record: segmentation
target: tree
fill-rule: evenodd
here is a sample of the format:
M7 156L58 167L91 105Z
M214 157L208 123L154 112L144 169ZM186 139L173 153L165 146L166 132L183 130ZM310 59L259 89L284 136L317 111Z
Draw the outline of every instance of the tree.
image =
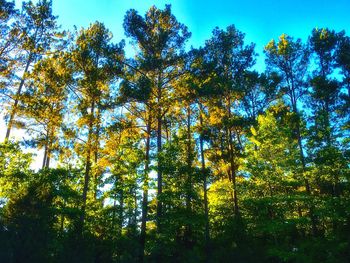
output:
M34 4L30 1L27 3L23 3L23 16L22 18L23 22L18 29L21 36L19 50L20 55L17 59L23 61L23 69L18 71L22 74L17 89L13 95L14 102L9 111L9 117L7 125L7 130L5 140L9 139L10 134L14 121L16 115L19 102L19 96L21 95L25 82L25 77L30 68L30 66L48 51L49 51L58 35L57 32L56 18L52 13L52 1L42 0Z
M311 189L309 180L306 176L306 161L302 135L302 114L299 109L302 98L305 95L306 91L305 79L309 61L309 52L306 47L302 44L301 39L294 40L293 38L285 34L280 36L278 44L273 39L265 46L265 54L267 55L266 62L270 70L277 70L280 74L282 78L282 86L290 103L293 112L295 116L295 126L294 128L299 147L299 150L302 173L304 177L306 192L311 196ZM312 230L315 236L317 233L317 220L314 214L314 209L312 205L309 210L310 216L312 223Z
M316 62L319 67L318 70L315 70L310 83L313 89L311 95L317 109L319 129L322 129L326 144L330 146L335 138L332 135L331 122L332 112L334 112L339 93L340 87L339 82L331 77L335 69L336 63L336 51L339 39L339 35L334 31L326 29L318 30L320 29L314 29L309 40L310 42L311 49L315 55Z
M199 136L199 146L197 142L197 148L199 151L200 167L200 171L203 182L202 188L203 194L204 230L204 246L205 254L204 259L207 263L210 259L211 254L210 233L209 214L208 186L210 182L210 170L207 166L206 161L205 146L208 142L208 136L207 132L209 124L208 123L208 118L207 105L210 100L215 97L216 93L212 88L212 81L214 73L213 64L205 59L205 49L202 48L198 49L192 49L189 53L188 59L189 61L189 72L184 87L185 91L182 99L189 102L194 105L196 112L196 123L194 130L197 136Z
M341 67L343 76L344 76L343 80L343 84L345 88L347 88L348 97L350 97L350 75L349 77L350 71L350 38L347 36L343 35L343 33L340 33L339 39L339 43L337 51L336 56L337 65Z
M248 122L255 124L259 114L263 113L266 108L275 100L279 97L278 86L281 80L277 73L274 72L265 74L260 74L255 71L246 71L244 75L243 85L241 85L242 98L241 101L241 106L246 116Z
M336 33L335 31L327 29L314 29L309 40L311 49L315 58L317 68L313 73L310 82L311 87L310 102L313 107L311 119L312 123L309 141L310 149L309 154L314 164L312 172L314 173L316 183L320 189L320 193L325 199L327 195L332 197L333 208L339 205L340 197L343 193L342 188L342 182L346 181L348 168L346 164L346 154L348 147L346 141L346 136L343 132L344 122L344 116L341 112L341 98L342 94L340 80L333 77L337 66L337 51L343 37L344 32ZM335 231L337 230L339 223L337 218L332 218L332 225ZM333 210L335 214L338 211ZM325 222L328 219L324 218Z
M233 192L234 212L237 219L239 216L239 210L237 188L236 180L239 163L239 157L242 149L241 136L241 130L242 124L240 118L234 112L235 110L234 105L241 96L240 91L244 74L254 63L254 44L244 45L244 34L237 30L233 25L224 30L217 28L213 29L213 37L206 41L206 59L214 65L214 72L215 76L212 81L214 88L218 94L217 98L211 105L212 117L211 115L213 136L212 145L215 158L229 163L226 173L230 181L233 185Z
M107 208L110 212L110 228L107 229L106 234L111 236L112 240L115 240L115 251L119 261L138 262L138 254L135 255L135 251L139 251L139 243L137 242L138 234L138 223L140 211L139 207L140 199L140 194L143 189L140 186L140 182L143 181L144 171L141 169L146 165L145 161L142 128L137 126L137 119L130 113L123 113L124 109L121 107L116 110L119 114L115 114L116 120L108 128L107 126L105 145L101 151L101 157L100 162L107 162L107 167L109 167L110 175L104 180L106 185L111 185L111 189L107 193L106 199L111 199L110 204Z
M16 190L25 180L26 176L31 172L30 168L30 164L32 160L32 155L27 153L26 154L22 152L18 143L13 143L7 142L0 145L0 182L1 188L0 197L3 201L10 198L16 194Z
M15 62L12 52L17 47L19 34L18 29L18 24L17 19L19 15L15 7L14 3L2 0L0 2L0 34L1 38L0 43L0 64L1 62L0 71L0 87L1 93L6 93L6 86L10 84L10 82L13 78ZM2 91L5 90L5 92Z
M38 144L39 149L44 147L43 167L49 168L53 151L58 149L58 133L63 121L64 112L69 91L68 87L71 83L71 70L67 62L67 55L61 52L51 56L40 60L35 64L34 68L28 78L29 87L21 97L22 104L19 110L20 114L24 120L25 126L28 132L32 134L37 134L37 138L34 139L34 144Z
M124 28L126 35L132 39L137 46L138 52L135 58L137 65L135 71L140 74L143 80L147 80L149 89L143 91L148 95L146 109L149 120L146 120L148 127L154 118L157 123L156 131L157 137L157 152L159 156L162 151L162 126L163 120L169 109L174 89L173 84L179 75L184 74L181 65L183 64L185 43L190 36L186 26L178 22L174 15L172 14L170 5L166 5L164 10L159 9L154 6L149 9L144 17L138 15L136 10L129 10L124 19ZM162 170L162 165L158 156L157 177L157 222L158 230L161 231L161 219L163 214L162 199L162 189L163 185ZM145 221L147 217L147 210L144 209L145 216L143 216L141 240L141 248L143 251L144 241ZM143 207L146 207L147 198L147 194L145 191ZM148 137L150 132L145 133ZM147 180L143 183L147 184Z
M118 79L122 72L122 66L121 62L124 56L123 47L123 42L116 45L110 43L112 36L102 23L96 22L87 29L80 30L76 38L76 42L70 52L73 74L76 85L76 91L79 101L78 108L80 114L78 124L86 133L86 141L81 145L82 149L83 159L85 164L84 179L84 183L82 195L82 210L78 229L79 233L83 230L87 198L90 181L92 165L97 161L93 158L99 149L99 139L102 122L101 117L103 113L108 107L110 98L110 84Z

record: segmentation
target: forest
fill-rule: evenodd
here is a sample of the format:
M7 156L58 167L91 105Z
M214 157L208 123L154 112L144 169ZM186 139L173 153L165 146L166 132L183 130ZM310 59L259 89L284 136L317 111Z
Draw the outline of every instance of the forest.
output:
M312 263L350 263L350 37L343 31L315 27L305 41L285 34L267 43L261 54L265 59L265 68L260 72L255 69L257 54L254 43L246 43L245 34L233 25L223 28L213 28L211 37L199 48L189 47L190 31L174 16L170 4L161 7L151 6L144 15L131 8L125 15L123 22L125 40L116 41L102 22L92 22L89 27L68 31L62 30L52 9L52 0L25 1L20 9L12 1L0 0L0 110L6 124L0 131L0 262L8 263L73 262L157 262ZM36 153L43 152L40 169L32 169ZM135 53L130 58L125 51L131 45ZM10 136L19 130L23 136Z

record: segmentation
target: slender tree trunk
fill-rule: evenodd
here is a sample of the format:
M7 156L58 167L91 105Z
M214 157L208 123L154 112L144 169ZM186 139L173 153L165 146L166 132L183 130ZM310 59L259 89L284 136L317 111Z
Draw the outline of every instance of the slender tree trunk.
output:
M138 190L134 189L134 194L133 192L134 196L133 195L134 199L134 206L133 219L133 223L135 234L137 230L137 213L138 209L137 200L137 191Z
M157 174L158 179L157 182L158 183L157 188L157 194L158 200L157 205L157 222L158 228L160 227L160 223L162 215L162 203L159 199L161 197L162 193L162 169L160 160L160 156L158 156L158 161ZM161 131L162 133L162 122L161 117L158 117L157 122L157 151L158 155L161 153L162 148L161 135L162 137Z
M48 168L50 167L51 154L52 154L53 138L54 134L53 129L49 129L48 139L47 148L47 154L46 158L45 167Z
M192 193L192 162L191 135L191 111L190 104L187 108L187 172L186 201L186 208L188 220L190 223L190 218L192 215L191 197ZM191 237L192 233L191 223L186 224L185 238L186 244L189 249L191 249L192 243Z
M121 184L119 195L120 197L119 201L120 205L119 210L119 229L120 233L119 233L121 236L123 225L124 219L123 215L124 205L124 195L123 184L123 180L121 176L120 181L120 186Z
M161 199L162 191L162 165L160 160L160 156L162 149L162 111L160 103L161 101L162 96L162 92L160 82L160 77L158 77L158 82L157 99L158 103L157 116L157 149L158 157L157 178L157 228L160 233L161 231L161 222L162 212L163 208Z
M65 213L61 212L60 221L60 236L63 237L64 226L65 216L64 218L64 214ZM62 209L64 209L66 205L66 203L64 200L62 207Z
M43 159L42 168L49 168L50 164L50 159L52 150L53 138L53 133L51 128L47 127L47 131L45 143L44 148L44 155Z
M304 154L302 142L302 138L300 128L300 122L298 112L295 104L294 103L293 107L293 111L298 117L298 119L296 125L297 125L296 129L299 152L302 165L302 171L305 176L306 166L305 158ZM309 210L309 214L311 221L312 232L314 236L317 236L318 234L317 219L314 212L314 205L310 205ZM306 192L310 197L311 195L311 189L308 178L304 178Z
M81 210L80 223L79 230L82 231L84 226L85 216L86 207L87 195L89 187L90 176L91 164L91 149L87 149L86 160L85 170L84 179L84 183L82 199L82 206Z
M21 94L24 83L24 77L27 72L32 61L32 57L33 55L34 54L30 53L24 70L20 83L15 96L15 101L10 113L10 116L9 121L7 127L6 135L5 137L5 141L8 141L11 131L13 124L14 119L17 112L17 109L19 101L19 97Z
M287 76L287 81L290 86L291 90L290 97L293 112L297 117L296 127L297 139L300 157L302 165L302 171L303 175L305 175L306 167L305 157L302 142L302 138L300 128L300 122L298 110L297 105L297 100L295 94L295 90L296 88L294 83L294 79L293 76L290 80ZM312 204L309 208L309 215L311 220L312 228L313 235L316 236L318 232L317 225L317 220L314 211L314 207ZM311 195L311 189L309 181L305 176L304 180L305 184L306 192L310 197ZM286 75L288 75L287 72Z
M272 203L267 206L268 212L270 219L270 220L274 220L275 218L275 214L273 208L273 203ZM270 181L268 181L268 184L269 194L271 198L272 200L274 196L273 192L273 189ZM276 237L276 236L277 235L273 234L275 240Z
M300 157L302 165L302 172L305 176L306 166L306 165L304 153L302 142L302 138L300 128L300 122L299 115L297 107L297 99L296 101L294 90L295 90L294 81L293 77L290 81L291 89L292 93L291 94L291 100L293 112L297 117L296 127L297 139ZM312 230L313 235L316 236L318 233L317 224L317 220L314 211L314 205L310 205L309 210L309 215L311 220ZM306 192L310 197L311 195L311 189L308 178L304 178ZM288 82L289 84L289 79Z
M82 205L80 219L79 226L79 230L82 235L84 225L86 209L87 193L88 193L90 177L91 165L91 154L92 148L91 150L92 140L93 130L94 114L95 102L93 99L91 107L91 114L89 122L88 140L87 142L86 163L85 167L84 184L82 198Z
M239 211L238 198L237 192L236 175L236 165L234 161L233 153L232 152L232 148L230 151L230 169L232 181L233 187L233 192L234 208L234 212L236 217L240 216L239 215Z
M139 261L142 262L144 261L144 252L146 237L146 225L147 221L148 205L148 185L149 177L148 172L149 174L149 161L150 143L151 135L150 137L151 129L151 117L150 115L147 124L146 139L145 160L144 176L143 187L142 211L141 223L140 244L140 250Z
M166 140L169 141L170 139L170 127L169 122L165 122L164 124L165 128Z
M117 210L116 205L117 194L115 192L114 196L113 205L112 217L111 224L111 229L113 230L115 226L116 208ZM115 188L116 186L116 181L115 183Z
M119 210L118 212L119 222L118 235L120 239L122 235L123 224L124 222L124 196L123 183L123 179L121 175L120 179L120 183L119 198ZM117 251L118 262L121 262L121 257L123 252L121 243L120 243L117 250L118 252Z
M163 213L162 192L163 181L162 174L162 168L161 157L160 155L162 151L162 107L161 103L162 99L162 88L160 80L160 73L158 73L157 90L157 152L158 156L157 161L157 198L156 221L158 235L162 233L162 219ZM163 261L163 256L161 250L156 256L156 262L158 263L162 263Z
M101 115L99 110L98 109L97 119L98 121L96 129L96 135L94 149L94 163L96 164L98 160L99 143L100 131L101 124L100 121ZM95 201L97 199L98 183L99 172L98 168L97 168L94 173L94 197Z
M48 168L50 167L51 154L52 150L51 150L52 148L51 147L53 146L49 145L48 147L46 161L45 167Z
M46 141L44 148L44 154L43 158L42 169L46 167L47 158L48 152L48 145L46 144L48 144Z
M239 212L238 199L236 183L236 164L234 158L234 148L232 136L233 136L232 133L231 127L229 127L228 130L229 149L230 167L231 177L233 185L233 191L234 207L234 211L236 218L239 216ZM230 120L232 115L231 110L231 101L229 97L227 106L228 108L228 116Z
M201 131L200 138L200 147L201 165L201 169L203 180L204 203L205 226L205 231L204 235L205 243L204 249L205 247L205 253L206 257L205 262L209 262L210 254L210 238L209 217L208 205L207 186L207 176L205 160L204 151L204 146L203 131ZM203 115L202 105L200 104L199 106L200 110L199 114L200 126L201 130L203 130L203 120L202 113Z

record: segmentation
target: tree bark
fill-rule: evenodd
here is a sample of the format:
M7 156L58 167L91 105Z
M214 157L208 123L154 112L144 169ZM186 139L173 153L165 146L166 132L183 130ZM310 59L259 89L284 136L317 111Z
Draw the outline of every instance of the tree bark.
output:
M157 199L158 197L157 204L157 222L158 230L160 227L160 223L162 215L162 203L160 199L161 199L162 191L162 169L160 159L160 155L162 148L161 135L162 137L161 131L162 133L162 122L161 117L158 117L157 120L157 151L158 155L157 180Z
M48 151L47 147L47 143L46 141L44 148L44 154L43 158L42 169L46 167L47 157Z
M186 201L186 208L188 220L188 222L191 222L190 221L192 214L191 198L192 192L192 169L191 138L191 111L190 104L187 108L187 172ZM186 244L189 249L193 248L192 247L192 242L191 238L192 232L192 228L190 223L186 224L185 238Z
M93 130L94 114L95 102L93 99L91 106L91 114L89 122L88 140L87 142L86 163L85 167L84 184L82 198L82 205L80 218L79 227L78 231L79 230L80 234L82 234L84 226L85 217L86 209L87 193L88 193L90 177L91 163L91 150Z
M158 76L157 98L158 105L157 106L157 152L158 156L157 173L157 226L158 232L161 232L161 222L162 212L163 208L161 199L162 191L162 168L161 159L160 155L162 150L162 111L160 103L161 102L162 94L162 90L160 80L160 76Z
M52 151L53 139L54 133L52 128L50 129L49 130L48 136L47 149L47 153L46 157L45 168L49 168L50 166L51 155Z
M99 143L100 131L101 124L100 120L101 116L99 109L98 108L98 113L96 117L98 121L96 129L96 136L94 144L94 163L96 164L98 160ZM94 174L94 197L95 201L97 199L98 183L99 172L98 168L96 168Z
M229 148L230 168L231 176L233 187L233 193L234 209L234 213L237 218L239 215L238 197L237 193L236 180L236 166L234 158L234 148L232 136L232 132L231 127L228 127L228 138ZM230 120L232 116L231 109L231 101L229 97L228 102L228 114L229 120Z
M209 247L210 241L210 237L209 218L208 207L207 186L207 177L205 160L204 151L204 146L203 131L201 131L200 137L200 147L201 165L201 169L203 180L204 203L205 226L205 231L204 235L205 241L205 253L206 257L205 262L209 262L210 254L210 245ZM201 103L199 106L200 110L199 114L200 126L201 130L203 129L203 116L202 118L203 111Z
M146 225L147 221L148 205L148 184L149 178L148 174L149 170L149 162L150 144L151 134L150 136L151 130L151 117L150 115L147 124L146 139L145 160L144 176L143 187L142 211L141 223L140 242L140 248L139 261L142 262L144 261L144 252L146 237Z
M15 101L13 106L11 110L9 121L7 127L7 129L5 139L5 143L9 139L11 131L13 124L14 118L17 112L17 109L19 101L19 97L21 94L22 89L24 85L24 77L27 72L32 61L32 57L33 55L34 54L30 53L24 70L20 83L15 96Z

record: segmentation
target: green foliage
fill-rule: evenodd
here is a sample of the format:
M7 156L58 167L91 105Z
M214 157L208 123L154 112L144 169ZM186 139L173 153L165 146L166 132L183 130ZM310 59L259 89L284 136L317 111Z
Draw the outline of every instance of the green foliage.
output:
M31 172L29 168L32 160L32 155L23 153L18 143L6 142L1 144L0 145L0 198L10 198L16 194L18 189L21 185L26 183L28 176Z
M167 4L163 10L153 6L142 16L132 9L125 14L123 26L126 35L135 47L134 57L128 58L124 52L125 42L113 43L112 33L102 23L96 22L71 34L58 31L51 1L24 2L22 12L17 11L13 3L0 0L0 74L1 92L15 101L4 100L9 117L6 139L0 146L0 262L210 262L275 263L348 262L350 258L350 168L349 131L350 43L344 31L338 33L329 29L313 29L307 44L283 33L278 41L271 40L265 47L266 72L252 71L256 55L253 43L245 44L244 34L233 25L225 29L215 28L203 48L187 50L186 44L191 35L186 26L178 21ZM23 150L28 145L44 151L42 170L31 169L35 156ZM12 124L25 130L28 138L21 143L8 140Z

